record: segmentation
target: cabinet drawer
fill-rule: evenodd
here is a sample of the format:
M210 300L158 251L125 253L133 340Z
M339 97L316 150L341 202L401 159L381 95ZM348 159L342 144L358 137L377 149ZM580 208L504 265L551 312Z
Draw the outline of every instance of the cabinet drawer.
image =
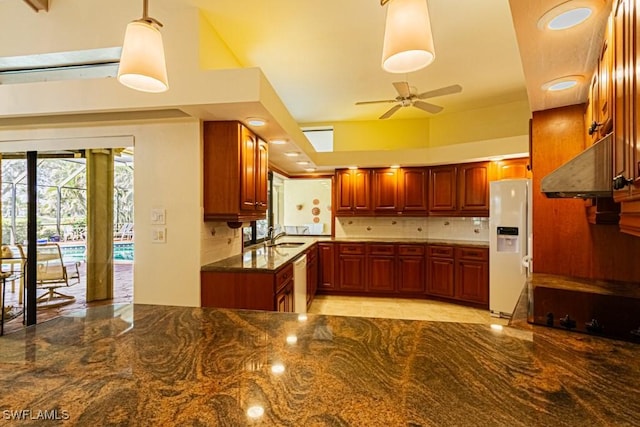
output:
M289 263L286 267L276 273L276 281L275 285L277 291L285 284L293 278L293 264Z
M454 248L450 246L446 246L430 245L427 249L428 256L432 257L436 257L453 258L454 256Z
M369 244L368 247L368 253L372 255L394 255L395 253L395 247L394 245L382 244Z
M461 247L457 247L456 250L456 258L461 259L469 260L488 261L488 249L483 248Z
M401 256L412 256L410 255L420 256L424 255L425 251L425 247L422 245L399 245L398 249L400 257Z
M363 244L339 244L339 253L342 254L364 254L365 252L365 245Z

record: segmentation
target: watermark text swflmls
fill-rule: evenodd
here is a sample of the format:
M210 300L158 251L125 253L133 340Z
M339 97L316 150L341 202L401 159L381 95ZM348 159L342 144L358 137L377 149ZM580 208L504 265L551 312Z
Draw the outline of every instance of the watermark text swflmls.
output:
M23 409L19 410L2 410L2 418L5 420L70 420L70 415L68 411L55 409L51 410L42 410Z

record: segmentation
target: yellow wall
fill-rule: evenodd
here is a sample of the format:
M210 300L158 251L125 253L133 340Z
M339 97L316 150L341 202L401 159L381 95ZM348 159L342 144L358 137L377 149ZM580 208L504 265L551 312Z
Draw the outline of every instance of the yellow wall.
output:
M456 113L442 114L422 119L355 121L349 121L330 123L313 123L303 124L302 127L322 126L334 126L334 152L353 151L369 151L415 149L422 149L454 144L466 143L528 135L530 113L527 101L506 104Z
M242 67L242 65L236 56L232 52L221 38L217 32L203 14L199 12L199 35L200 41L199 45L200 51L200 65L202 69L213 69L236 68Z

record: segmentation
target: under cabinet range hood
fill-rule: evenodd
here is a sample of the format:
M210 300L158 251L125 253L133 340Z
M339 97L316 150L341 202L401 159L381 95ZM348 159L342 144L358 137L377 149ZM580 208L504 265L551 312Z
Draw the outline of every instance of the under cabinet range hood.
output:
M541 182L541 190L548 198L577 198L612 197L612 148L613 138L611 132L587 149L543 178Z

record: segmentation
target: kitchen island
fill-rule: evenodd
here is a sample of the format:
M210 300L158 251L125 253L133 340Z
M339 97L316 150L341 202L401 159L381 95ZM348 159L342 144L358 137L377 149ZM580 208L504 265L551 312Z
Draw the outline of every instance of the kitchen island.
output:
M408 426L560 426L638 425L640 418L640 345L533 326L496 330L487 325L361 318L234 310L142 305L116 305L92 308L31 327L0 339L0 376L4 390L0 399L0 417L23 419L6 425L117 425ZM61 421L42 421L43 414L56 415Z

